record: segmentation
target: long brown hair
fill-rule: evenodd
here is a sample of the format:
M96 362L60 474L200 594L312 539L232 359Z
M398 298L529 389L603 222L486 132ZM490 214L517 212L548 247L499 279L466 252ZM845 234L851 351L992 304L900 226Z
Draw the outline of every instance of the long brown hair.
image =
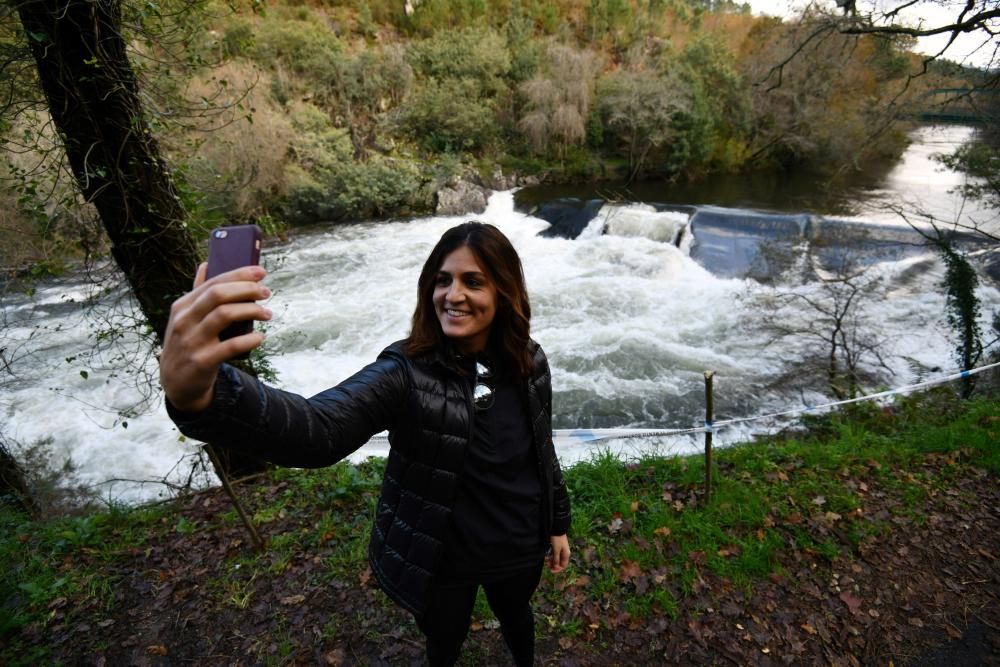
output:
M468 247L497 289L497 302L496 313L490 328L489 346L519 377L527 377L533 369L533 360L528 348L530 332L530 308L521 261L516 251L505 235L492 225L478 222L467 222L446 231L432 250L423 267L418 282L418 300L412 319L412 329L404 349L409 357L418 357L435 349L448 347L448 341L441 328L433 303L433 296L437 275L447 256L462 246Z

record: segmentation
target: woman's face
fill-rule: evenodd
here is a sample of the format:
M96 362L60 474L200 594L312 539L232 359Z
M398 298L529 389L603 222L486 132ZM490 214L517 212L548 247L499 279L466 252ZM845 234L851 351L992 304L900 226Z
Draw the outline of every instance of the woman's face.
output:
M497 296L496 286L481 266L468 246L461 246L446 256L437 274L432 301L443 332L447 337L453 340L462 352L471 353L482 351L487 345L490 328L496 312Z

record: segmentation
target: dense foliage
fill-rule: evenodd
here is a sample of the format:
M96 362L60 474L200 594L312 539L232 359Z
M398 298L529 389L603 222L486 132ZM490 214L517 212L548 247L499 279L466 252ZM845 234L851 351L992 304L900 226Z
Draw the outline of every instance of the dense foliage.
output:
M938 66L918 80L906 77L922 68L906 36L836 34L811 42L803 36L829 16L812 14L791 22L751 16L745 6L687 0L585 0L486 2L479 0L425 0L407 3L361 0L316 4L187 2L168 0L155 6L125 4L132 59L147 98L151 127L166 150L192 224L198 230L224 221L354 219L429 211L440 186L471 171L540 174L554 180L698 179L719 171L801 169L828 171L874 156L899 154L903 134L890 123L907 99L977 74ZM4 264L29 264L79 245L98 245L86 207L73 206L74 192L59 175L64 168L42 105L37 104L30 67L9 67L11 100L29 101L0 108L0 130L4 139L0 176L16 186L0 195L6 228L50 242L41 256L28 250L4 258ZM0 47L12 63L22 56L27 36L11 13L0 19Z

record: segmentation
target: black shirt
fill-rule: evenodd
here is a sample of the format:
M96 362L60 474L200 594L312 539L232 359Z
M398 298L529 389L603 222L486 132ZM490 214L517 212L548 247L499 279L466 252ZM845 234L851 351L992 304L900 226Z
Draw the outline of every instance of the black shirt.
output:
M491 408L474 410L473 436L465 456L452 515L452 533L446 554L445 572L482 578L507 574L541 562L548 545L542 533L541 510L541 484L538 465L524 399L519 382L509 376L499 375L494 385L494 399Z

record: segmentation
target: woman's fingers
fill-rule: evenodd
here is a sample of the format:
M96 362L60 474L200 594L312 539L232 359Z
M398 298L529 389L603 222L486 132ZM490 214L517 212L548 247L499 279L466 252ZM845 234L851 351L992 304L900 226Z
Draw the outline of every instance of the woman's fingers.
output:
M205 283L191 294L194 298L184 304L182 317L188 318L196 322L204 321L214 310L227 304L252 302L269 298L272 294L267 287L255 281L217 282L213 280Z
M196 288L206 281L207 275L207 262L202 262L197 269L195 278L193 288Z
M226 361L236 356L249 352L262 344L265 339L265 335L261 332L255 331L248 334L238 336L222 341L211 349L206 361L217 367Z
M570 549L567 535L551 536L551 553L549 559L549 567L551 572L556 573L563 571L568 566L570 558Z
M259 266L245 266L207 280L207 265L203 263L198 267L193 290L173 302L160 359L160 379L168 399L179 409L198 412L210 404L217 369L224 361L252 350L263 342L264 336L259 332L253 332L222 341L218 340L220 332L234 322L271 319L271 311L254 302L271 297L270 290L259 282L267 273Z
M272 317L272 311L262 306L252 302L243 302L241 303L227 303L214 308L202 321L203 329L202 333L211 339L216 337L227 327L235 322L251 320L262 321L269 321Z
M225 296L232 296L239 297L228 299L239 301L253 300L270 297L270 291L258 282L266 276L266 271L260 266L246 266L221 274L210 279L206 279L207 273L207 263L202 263L197 270L193 289L176 300L172 306L172 313L179 311L186 312L194 303L201 303L203 308L207 303L204 298L205 294L219 285L244 283L243 289L248 291L251 296L240 298L239 294L227 291L219 292L210 292L212 297ZM259 294L268 296L253 296L252 289L253 284L257 286ZM200 310L194 313L198 318L203 317L205 313ZM209 305L208 310L213 306Z

